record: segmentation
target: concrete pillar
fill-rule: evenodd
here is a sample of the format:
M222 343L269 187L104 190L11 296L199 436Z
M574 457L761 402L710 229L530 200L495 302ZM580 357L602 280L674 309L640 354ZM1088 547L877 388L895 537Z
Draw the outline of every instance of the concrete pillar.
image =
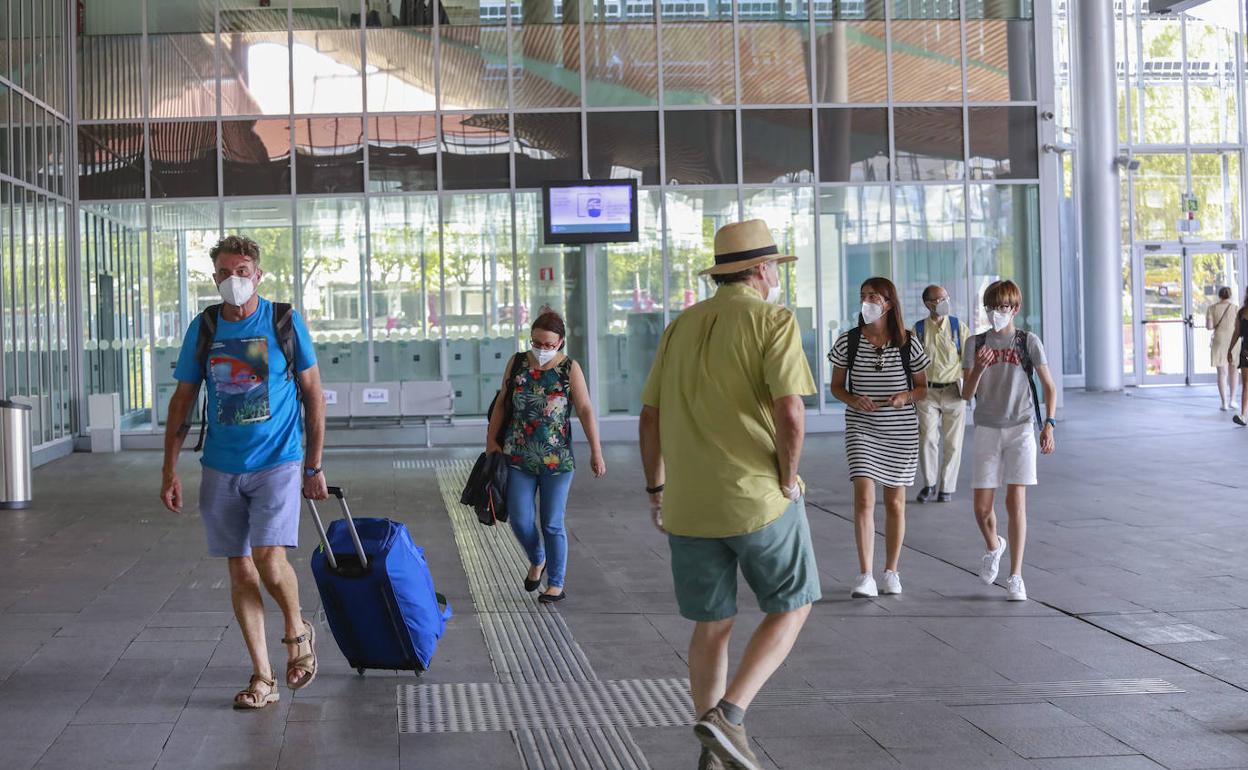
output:
M1083 267L1083 284L1085 355L1085 385L1088 390L1115 391L1123 389L1122 262L1119 173L1115 160L1118 150L1113 0L1081 0L1070 5L1075 15L1076 48L1077 138L1076 167L1082 216L1080 238Z

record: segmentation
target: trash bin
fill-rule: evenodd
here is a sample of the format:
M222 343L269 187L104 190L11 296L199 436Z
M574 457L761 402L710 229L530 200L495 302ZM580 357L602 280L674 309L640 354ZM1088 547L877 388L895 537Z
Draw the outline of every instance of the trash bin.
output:
M0 509L21 509L30 506L32 485L31 476L31 406L8 400L0 400Z

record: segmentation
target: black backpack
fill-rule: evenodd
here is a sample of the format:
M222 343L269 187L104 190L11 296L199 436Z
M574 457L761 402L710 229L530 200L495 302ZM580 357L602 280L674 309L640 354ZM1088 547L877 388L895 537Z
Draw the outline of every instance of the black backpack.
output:
M847 333L847 360L845 389L852 393L851 378L858 349L862 335L862 326L856 326ZM911 341L910 332L906 330L906 338L905 343L899 350L907 384L907 390L913 390L913 375L911 371Z
M294 381L297 399L302 400L302 393L298 379L295 375L296 340L293 325L293 307L290 303L272 303L274 332L287 363L286 368L287 379ZM203 383L208 381L208 364L211 347L214 341L219 319L223 304L219 303L207 307L201 314L196 342L195 357L203 374ZM207 400L205 400L201 413L200 429L198 439L194 451L201 451L204 445L207 421ZM189 432L190 422L190 413L184 426Z
M1028 350L1027 341L1028 332L1016 328L1014 336L1014 346L1020 357L1020 362L1030 387L1037 426L1043 427L1044 421L1040 407L1037 387L1034 380L1034 363L1031 358ZM988 332L984 332L974 336L973 350L976 355L981 347L985 343Z

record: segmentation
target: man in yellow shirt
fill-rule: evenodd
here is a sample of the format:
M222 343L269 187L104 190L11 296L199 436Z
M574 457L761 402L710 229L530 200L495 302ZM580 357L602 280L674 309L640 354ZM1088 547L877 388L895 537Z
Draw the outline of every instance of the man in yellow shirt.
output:
M756 220L724 226L715 236L715 265L704 272L720 285L715 296L684 311L665 331L643 394L640 443L654 523L668 535L677 601L682 615L696 622L689 653L690 683L698 721L693 730L704 746L699 768L759 767L742 724L749 703L788 655L810 610L821 594L798 468L804 436L804 396L816 394L794 313L778 305L781 298L779 264L797 259L780 255L765 222ZM767 615L753 635L734 678L727 682L729 638L735 614L738 566Z
M952 315L948 292L940 285L930 285L924 291L922 297L930 316L917 322L914 329L930 359L927 375L928 384L927 395L917 403L920 432L920 468L923 484L916 501L925 504L935 498L939 502L950 502L955 491L960 467L965 426L966 402L961 398L962 348L965 337L959 318Z

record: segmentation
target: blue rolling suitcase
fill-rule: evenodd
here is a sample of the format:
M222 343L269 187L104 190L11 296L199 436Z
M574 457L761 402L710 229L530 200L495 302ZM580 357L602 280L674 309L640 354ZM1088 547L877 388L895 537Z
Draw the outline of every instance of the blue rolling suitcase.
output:
M444 596L437 594L421 548L413 542L405 525L388 519L370 518L353 519L347 506L345 489L329 486L329 493L338 498L344 517L332 522L327 533L313 501L307 501L322 543L312 554L311 566L329 625L342 654L361 675L367 669L411 670L420 673L427 669L452 611Z

